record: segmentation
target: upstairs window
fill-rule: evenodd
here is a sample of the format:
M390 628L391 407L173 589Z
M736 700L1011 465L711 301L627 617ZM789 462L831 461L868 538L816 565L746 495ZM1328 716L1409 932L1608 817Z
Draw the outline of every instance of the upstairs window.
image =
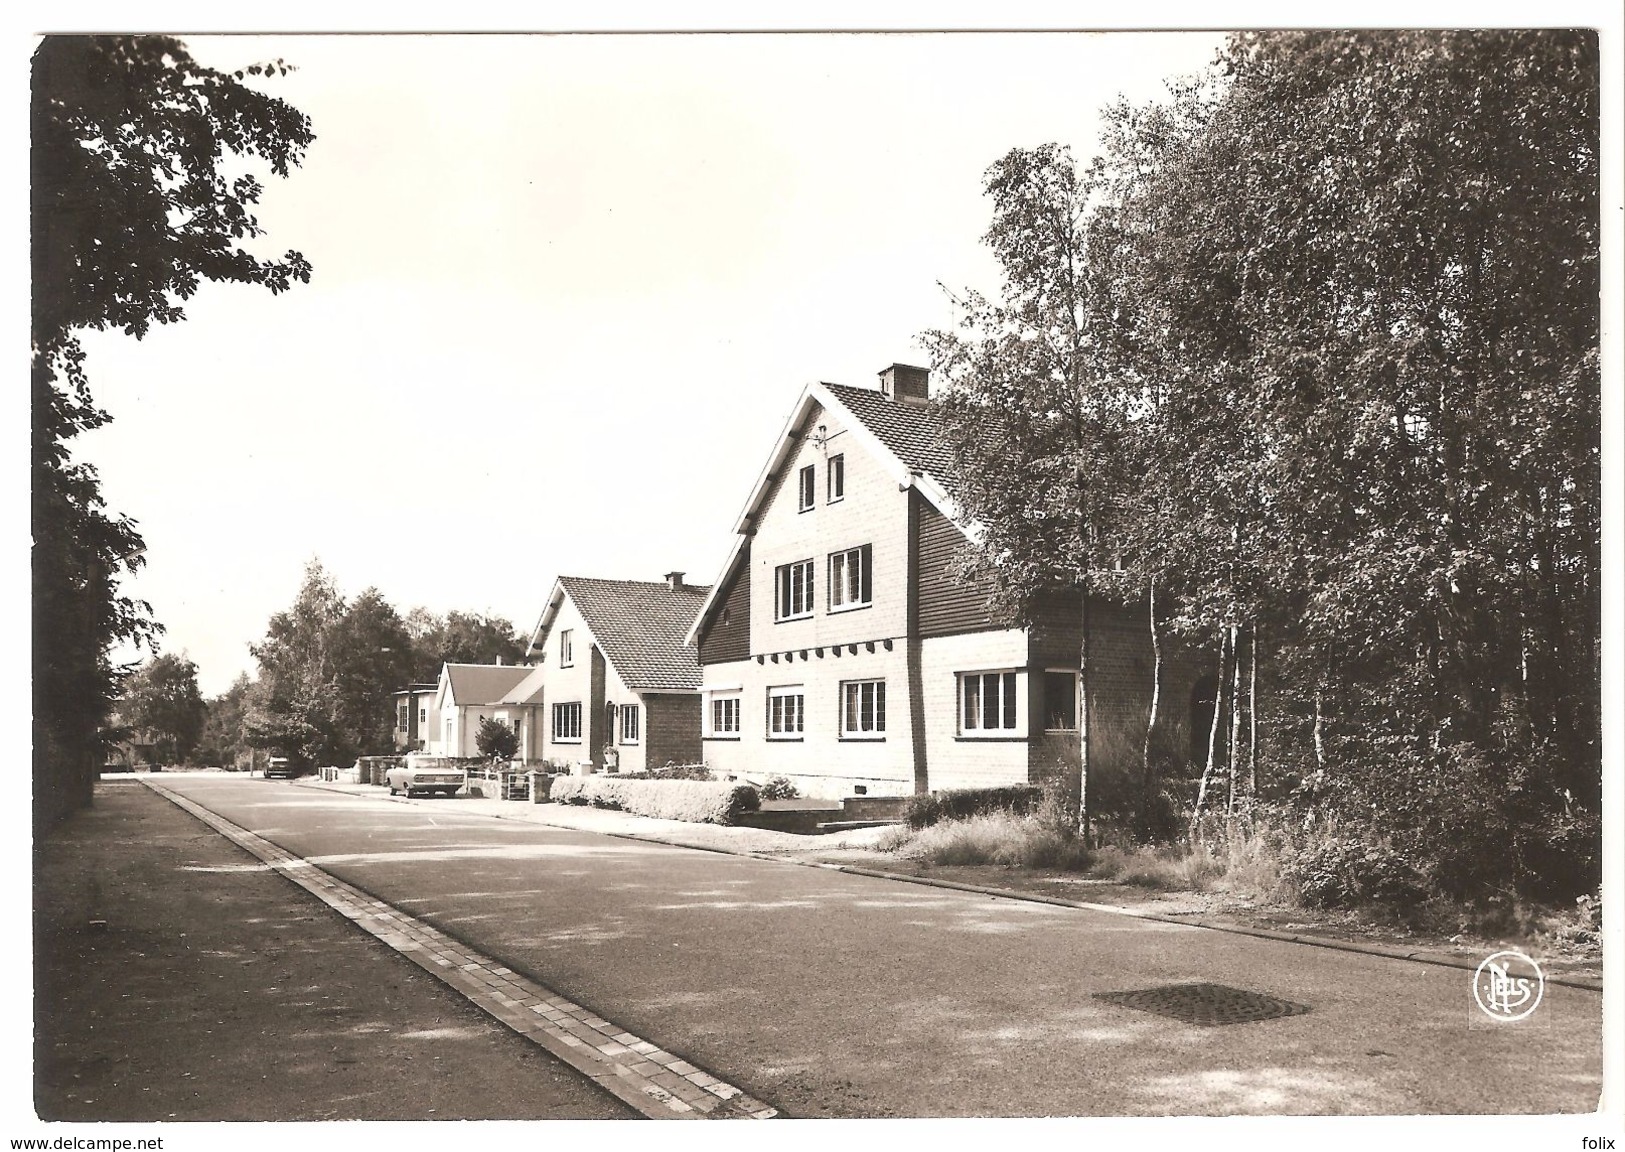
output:
M842 500L844 496L844 455L837 454L829 458L827 474L827 502L832 503Z
M814 574L813 569L813 560L809 559L778 566L776 570L776 592L775 619L780 621L810 616L813 611Z
M559 654L561 667L573 666L573 639L572 630L561 630L559 638Z
M815 499L815 470L813 465L808 465L801 468L799 472L799 482L798 511L804 511L809 510L814 507Z
M872 603L872 545L864 545L831 554L829 560L830 567L829 584L829 610L836 611L866 606Z
M960 678L961 716L961 731L965 734L1011 734L1017 729L1017 673L1013 671L963 674Z

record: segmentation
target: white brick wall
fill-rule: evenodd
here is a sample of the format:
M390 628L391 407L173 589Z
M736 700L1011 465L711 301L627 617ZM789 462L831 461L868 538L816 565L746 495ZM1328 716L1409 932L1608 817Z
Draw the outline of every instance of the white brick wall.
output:
M930 788L935 789L1026 783L1028 774L1028 743L1024 740L961 737L958 713L958 676L962 673L1018 669L1017 737L1027 737L1031 730L1028 712L1027 633L1019 629L928 639L922 642L921 665L927 724L926 745Z

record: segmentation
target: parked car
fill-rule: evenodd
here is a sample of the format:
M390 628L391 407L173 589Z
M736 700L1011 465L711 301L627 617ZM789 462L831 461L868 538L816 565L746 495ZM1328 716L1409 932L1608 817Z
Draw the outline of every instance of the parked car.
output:
M449 766L425 766L416 767L400 766L389 768L383 777L391 795L403 794L409 797L415 792L427 794L453 795L466 784L466 773L462 768Z
M272 756L268 759L264 774L265 779L278 778L286 778L291 779L297 776L298 772L296 767L289 757Z

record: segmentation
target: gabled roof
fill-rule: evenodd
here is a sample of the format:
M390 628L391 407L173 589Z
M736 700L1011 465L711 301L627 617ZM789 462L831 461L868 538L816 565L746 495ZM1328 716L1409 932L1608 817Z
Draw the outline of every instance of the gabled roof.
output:
M944 487L949 487L953 474L953 462L935 409L923 405L896 401L878 390L826 383L821 385L898 460L912 472L932 475Z
M530 667L521 665L484 665L447 663L444 667L446 677L449 681L450 694L457 707L489 705L501 702L504 696L534 671Z
M542 703L545 669L539 666L527 670L529 674L502 697L498 704L529 705Z
M699 691L702 681L696 653L684 645L684 635L707 598L709 586L687 585L675 590L667 582L625 581L561 575L533 636L531 650L545 646L547 635L566 594L581 615L603 655L626 686L637 691Z
M960 524L959 509L951 494L952 462L935 409L926 405L896 401L878 390L817 382L804 388L735 525L736 538L719 578L683 639L692 648L741 559L745 537L753 532L763 506L786 462L807 432L812 415L818 407L845 417L848 431L866 445L880 467L894 477L901 488L916 488L949 519Z

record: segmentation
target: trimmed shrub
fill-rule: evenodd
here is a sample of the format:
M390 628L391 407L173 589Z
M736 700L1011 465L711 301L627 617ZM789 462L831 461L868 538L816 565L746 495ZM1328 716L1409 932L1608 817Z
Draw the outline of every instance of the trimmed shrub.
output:
M1033 811L1043 799L1044 789L1034 785L1011 785L985 788L945 790L911 797L905 809L905 820L911 828L922 829L946 820L961 820L997 812L1007 812L1021 816Z
M559 776L551 782L549 796L553 802L609 808L644 816L693 822L732 824L739 814L759 808L759 796L752 786L711 781L634 779L624 776Z
M704 763L679 765L669 763L662 767L634 773L621 773L619 778L638 780L681 780L712 781L716 777Z

